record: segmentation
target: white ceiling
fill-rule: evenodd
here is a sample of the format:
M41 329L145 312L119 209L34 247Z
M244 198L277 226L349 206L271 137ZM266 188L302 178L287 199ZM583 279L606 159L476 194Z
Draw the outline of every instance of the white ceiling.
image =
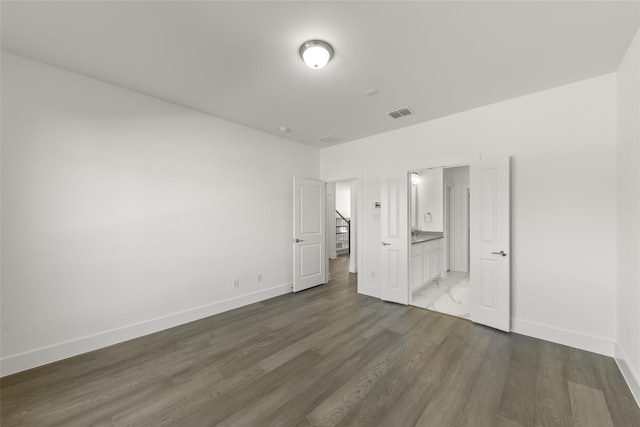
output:
M640 2L636 1L440 2L328 2L187 2L183 1L99 2L1 2L2 49L313 146L326 147L316 139L331 134L344 142L448 115L491 103L615 71L640 23ZM297 53L301 44L310 39L322 39L333 45L336 57L323 70L311 70L304 65ZM411 107L416 115L391 119L386 112L407 106ZM364 93L375 88L380 93L370 97ZM280 126L290 127L290 134L280 133Z

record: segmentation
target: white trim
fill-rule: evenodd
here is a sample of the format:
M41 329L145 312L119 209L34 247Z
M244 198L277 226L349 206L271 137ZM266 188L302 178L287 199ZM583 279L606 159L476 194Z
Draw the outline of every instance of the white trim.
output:
M0 367L1 377L67 358L170 328L274 297L292 292L292 282L198 307L114 329L14 355L6 357L0 360Z
M356 179L356 184L357 188L356 193L356 247L357 279L357 288L359 290L365 287L364 280L364 240L363 235L364 225L364 208L363 204L364 184L364 174L362 171Z
M444 249L446 260L445 271L456 271L455 248L456 233L455 232L455 208L456 196L455 192L456 188L455 184L444 182L444 170L443 168L444 205L444 222L443 227L445 235L444 243L445 248Z
M335 231L336 227L336 217L335 213L336 209L336 187L335 182L325 182L326 191L325 194L327 199L325 203L326 209L326 213L327 231L326 235L328 259L330 260L337 259L336 240L336 235ZM329 272L327 267L327 280L329 280Z
M640 407L640 377L631 364L627 363L629 359L621 346L617 342L614 347L615 351L615 360L627 384L639 407Z
M381 292L380 293L380 288L366 285L366 284L361 285L363 286L358 287L358 293L363 295L372 296L370 297L380 298Z
M511 331L516 333L584 350L612 357L614 354L614 348L615 342L604 338L587 335L576 332L540 324L511 318Z
M326 182L351 181L356 181L356 208L355 213L356 245L352 248L352 252L355 251L356 261L356 269L358 273L363 273L364 263L363 252L361 248L364 248L363 239L363 203L364 173L360 171L360 174L355 176L346 177L322 178ZM361 293L360 289L367 286L363 284L363 274L357 274L357 284L358 292Z
M470 185L464 185L463 188L462 218L462 252L463 250L462 263L463 271L469 273L470 257Z

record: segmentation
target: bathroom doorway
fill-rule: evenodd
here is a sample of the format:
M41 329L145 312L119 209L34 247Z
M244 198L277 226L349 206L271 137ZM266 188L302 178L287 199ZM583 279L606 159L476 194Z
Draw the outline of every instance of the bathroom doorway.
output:
M415 306L463 318L470 318L469 240L469 166L460 166L429 169L415 172L421 178L412 180L416 196L411 198L412 205L410 211L424 214L416 220L417 227L412 228L411 261L411 296L410 303Z
M498 157L462 163L468 167L468 184L470 198L463 197L469 210L468 221L469 233L459 233L456 228L456 236L469 235L470 257L460 256L467 260L466 273L468 284L468 316L471 321L508 332L511 328L511 270L510 157ZM446 273L444 226L439 232L423 230L420 225L413 229L409 220L413 212L418 212L418 220L434 224L440 209L436 210L428 203L421 208L419 197L417 210L411 203L411 187L414 173L419 176L421 171L411 171L387 172L380 176L380 202L375 202L374 207L380 209L380 257L381 261L380 298L385 301L417 305L416 291L435 279L445 279L457 268L458 254L469 252L461 248L465 245L456 245L455 256L450 262L454 269ZM444 166L425 169L439 171L434 174L443 185L428 186L439 189L440 197L434 198L434 202L444 204L444 172L451 167ZM415 182L422 181L422 177L416 176ZM460 317L466 313L451 313ZM430 210L423 214L425 208Z

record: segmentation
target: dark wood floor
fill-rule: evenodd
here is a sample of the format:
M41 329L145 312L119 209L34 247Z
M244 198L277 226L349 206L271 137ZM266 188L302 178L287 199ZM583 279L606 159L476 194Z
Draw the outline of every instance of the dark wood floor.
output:
M507 334L452 317L414 308L387 303L355 293L355 276L347 272L347 257L341 257L331 265L332 283L297 294L289 294L168 330L1 379L1 425L84 426L92 425L267 426L485 426L640 426L640 413L613 359L516 334Z

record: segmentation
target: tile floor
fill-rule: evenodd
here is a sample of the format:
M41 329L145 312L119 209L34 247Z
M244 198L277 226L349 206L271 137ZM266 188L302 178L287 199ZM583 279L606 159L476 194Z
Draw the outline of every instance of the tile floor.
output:
M415 306L431 310L464 318L469 318L469 282L468 273L464 272L460 272L450 271L446 277L442 278L437 278L417 289L412 294L412 299L411 304Z

